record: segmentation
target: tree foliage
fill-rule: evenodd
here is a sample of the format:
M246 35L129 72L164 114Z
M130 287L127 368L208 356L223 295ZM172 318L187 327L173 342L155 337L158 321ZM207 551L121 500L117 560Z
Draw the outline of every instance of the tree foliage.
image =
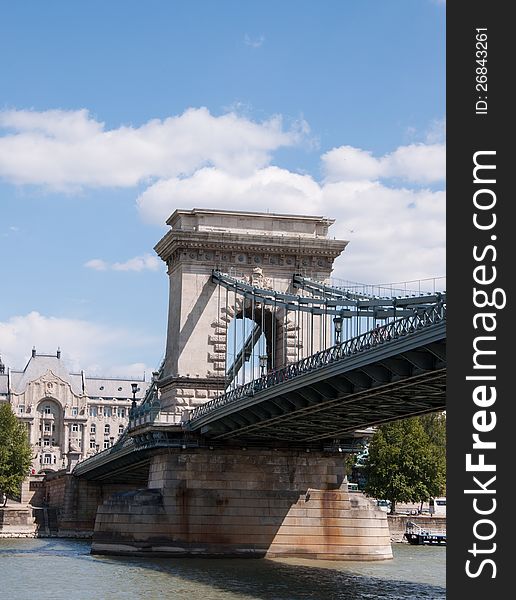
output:
M391 500L391 512L395 511L396 502L421 502L442 494L445 488L446 472L446 422L444 414L436 414L402 420L381 425L374 435L369 446L368 455L363 469L367 480L365 488L366 495Z
M25 426L19 422L13 412L9 403L0 403L0 496L4 494L7 496L16 497L19 493L21 484L29 472L32 454Z

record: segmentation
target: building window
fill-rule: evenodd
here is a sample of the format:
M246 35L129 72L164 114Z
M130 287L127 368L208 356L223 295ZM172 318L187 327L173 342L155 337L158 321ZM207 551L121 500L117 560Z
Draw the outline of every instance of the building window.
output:
M96 434L96 423L95 425L94 423L90 425L90 434Z
M95 449L96 447L96 445L95 440L91 440L93 441L90 441L90 449Z
M25 406L23 405L19 405L18 410L19 410L19 414L21 414L25 413Z
M97 410L97 406L90 406L89 409L89 415L93 417L97 417L98 412Z
M45 405L44 410L44 414L51 414L51 409L50 405Z
M79 428L78 424L74 423L73 425L72 423L72 432L78 432L78 426Z
M44 454L43 464L51 464L52 459L52 455L50 454Z
M119 425L119 436L121 433L122 435L124 431L124 427L123 425Z
M44 446L48 446L46 447L50 446L50 440L48 439L44 439Z
M108 424L106 424L104 428L104 433L105 435L109 435L110 433L110 425Z
M121 418L125 418L125 408L123 407L118 407L118 417Z
M51 424L49 423L45 423L44 426L44 432L46 433L50 433L51 431Z
M52 446L55 446L56 444L55 438L52 438L51 443Z
M112 415L112 408L109 406L105 406L104 409L104 416L109 417L113 416Z
M77 416L78 414L78 408L76 407L72 407L71 412L72 416Z
M110 444L109 440L104 440L104 449L108 449L110 446Z

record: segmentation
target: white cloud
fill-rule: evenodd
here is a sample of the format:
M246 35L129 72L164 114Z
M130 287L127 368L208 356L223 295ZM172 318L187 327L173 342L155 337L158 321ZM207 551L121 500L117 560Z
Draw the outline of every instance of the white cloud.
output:
M376 158L369 152L349 146L342 146L331 150L325 153L322 158L326 181L331 182L346 180L371 180L391 178L398 178L409 182L426 184L443 181L445 177L445 168L446 164L444 144L410 144L412 145L398 147L395 151L380 158Z
M335 276L348 280L380 283L438 276L445 274L445 193L441 191L419 190L387 187L378 182L363 181L359 182L340 182L326 184L323 189L324 207L322 212L336 219L336 224L330 229L332 235L350 242L343 255L337 262Z
M148 180L188 175L208 164L232 173L249 173L268 164L273 151L280 147L297 143L307 127L304 123L297 124L289 131L284 131L280 117L274 117L260 124L232 113L215 117L205 108L186 110L183 114L162 120L152 120L139 127L124 126L106 131L104 124L95 120L86 110L74 111L0 111L0 127L7 131L0 138L0 176L13 183L44 185L56 188L105 187L113 186L128 187Z
M111 264L101 259L91 259L84 264L85 267L100 271L110 270L121 271L134 271L139 272L145 270L155 271L159 269L161 262L157 257L146 253L145 255L132 258L124 262L116 262Z
M121 363L114 367L110 367L111 371L106 373L106 365L113 365L113 355L120 357L122 348L137 356L161 341L139 332L107 326L84 320L46 316L34 311L26 315L15 316L6 321L0 323L0 354L4 363L14 369L23 369L28 359L32 348L35 347L39 353L54 353L58 347L62 350L61 358L69 369L76 372L83 368L89 375L102 375L141 376L144 370L150 372L154 367L142 368L143 364L131 361L126 364Z
M443 182L445 175L444 119L432 121L426 135L426 143L411 143L378 157L366 150L345 145L330 150L321 156L324 181L318 182L311 175L295 173L270 164L275 150L307 139L308 125L302 121L286 132L279 116L259 124L232 112L217 118L202 108L187 110L181 115L161 120L153 120L139 127L123 126L109 131L86 111L0 111L0 125L6 132L0 139L0 176L10 181L60 187L109 186L132 186L143 183L146 187L136 200L140 214L146 222L162 225L176 208L211 208L323 215L337 219L330 234L351 241L336 269L336 274L344 278L372 282L409 279L443 274L445 266L445 196L443 191L424 189L425 185ZM113 263L95 257L84 265L95 270L140 271L158 269L160 262L155 256L145 255Z
M364 180L377 179L381 173L381 164L379 160L373 157L370 152L349 146L343 146L333 149L322 155L323 169L326 177L326 181L357 180Z
M396 151L384 157L380 160L384 170L384 177L396 177L411 182L427 184L427 183L440 182L445 181L446 165L445 146L441 144L411 144L413 145L399 147Z
M257 171L248 176L242 177L212 168L201 169L189 178L163 180L151 186L138 197L137 202L143 220L162 225L176 208L198 207L240 210L253 208L260 211L283 212L303 212L308 213L312 210L316 210L320 203L320 187L310 176L296 174L277 167L269 167Z
M327 182L320 184L308 175L301 175L276 167L268 167L245 177L238 177L212 168L199 170L192 177L162 181L148 188L138 199L138 205L143 219L156 223L163 223L176 208L198 207L240 210L244 208L281 213L325 215L337 220L329 232L333 236L351 241L348 247L337 263L335 275L348 280L375 282L400 281L422 277L439 276L445 272L445 195L443 191L419 190L391 187L364 178L360 180Z
M432 120L432 121L427 129L425 137L425 142L429 144L437 144L435 143L444 144L446 137L446 118L441 119L436 119Z
M112 266L112 270L123 271L135 271L150 270L154 271L158 270L163 263L155 256L147 254L145 255L132 258L123 263L116 262Z
M100 259L91 259L85 263L85 267L100 271L104 271L107 270L109 265L104 260Z
M253 38L246 33L244 37L244 43L249 46L255 48L261 47L265 41L265 37L263 35Z

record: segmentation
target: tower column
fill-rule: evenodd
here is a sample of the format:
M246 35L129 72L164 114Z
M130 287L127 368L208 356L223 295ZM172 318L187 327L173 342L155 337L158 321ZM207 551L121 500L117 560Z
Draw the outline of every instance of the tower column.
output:
M169 307L166 355L163 375L159 383L162 409L180 416L183 410L193 408L220 394L225 385L226 353L230 342L226 338L229 322L234 318L243 318L242 306L238 306L240 299L213 283L211 277L214 268L245 279L254 285L267 286L279 292L298 293L292 286L293 275L299 273L327 282L333 267L333 261L346 248L347 241L328 239L327 232L332 220L319 217L194 209L175 211L167 222L171 229L156 245L155 250L167 265L169 278ZM270 341L274 346L274 369L293 361L297 353L296 340L308 338L303 332L292 330L290 339L279 322ZM322 349L318 331L312 337L311 353ZM252 280L257 269L260 273L260 283ZM303 327L303 320L298 327Z

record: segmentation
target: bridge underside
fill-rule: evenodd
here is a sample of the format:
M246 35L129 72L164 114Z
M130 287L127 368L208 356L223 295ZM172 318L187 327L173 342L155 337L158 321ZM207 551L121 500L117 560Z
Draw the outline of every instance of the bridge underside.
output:
M101 482L130 483L138 487L146 487L150 463L155 453L206 447L218 447L240 445L322 450L340 446L345 451L349 450L358 430L386 422L446 409L446 346L445 327L443 323L402 338L393 340L332 363L320 365L314 370L240 397L235 401L220 405L182 426L150 423L134 431L110 450L76 466L74 475Z
M307 444L330 439L349 438L355 430L394 420L445 409L446 391L446 338L433 331L431 339L421 340L421 336L415 336L411 347L404 341L390 343L385 347L374 348L340 364L324 366L312 374L307 374L239 400L238 407L231 405L221 407L210 415L197 419L193 429L214 440L238 439L258 443L265 443L272 440Z
M347 377L341 376L295 391L283 393L271 399L241 411L236 415L222 419L202 430L203 434L218 439L242 438L255 441L278 440L302 443L350 436L356 430L394 420L445 409L446 373L444 368L430 373L419 374L399 382L395 381L385 385L378 385L364 373L360 382L357 373ZM356 390L342 394L343 386ZM363 389L369 382L370 388Z
M92 480L102 483L119 483L130 484L137 488L147 488L149 472L149 467L154 449L148 448L143 448L138 452L133 440L128 438L121 449L114 447L112 453L107 453L96 462L93 468L88 468L87 464L79 464L73 474L77 476L88 480Z

